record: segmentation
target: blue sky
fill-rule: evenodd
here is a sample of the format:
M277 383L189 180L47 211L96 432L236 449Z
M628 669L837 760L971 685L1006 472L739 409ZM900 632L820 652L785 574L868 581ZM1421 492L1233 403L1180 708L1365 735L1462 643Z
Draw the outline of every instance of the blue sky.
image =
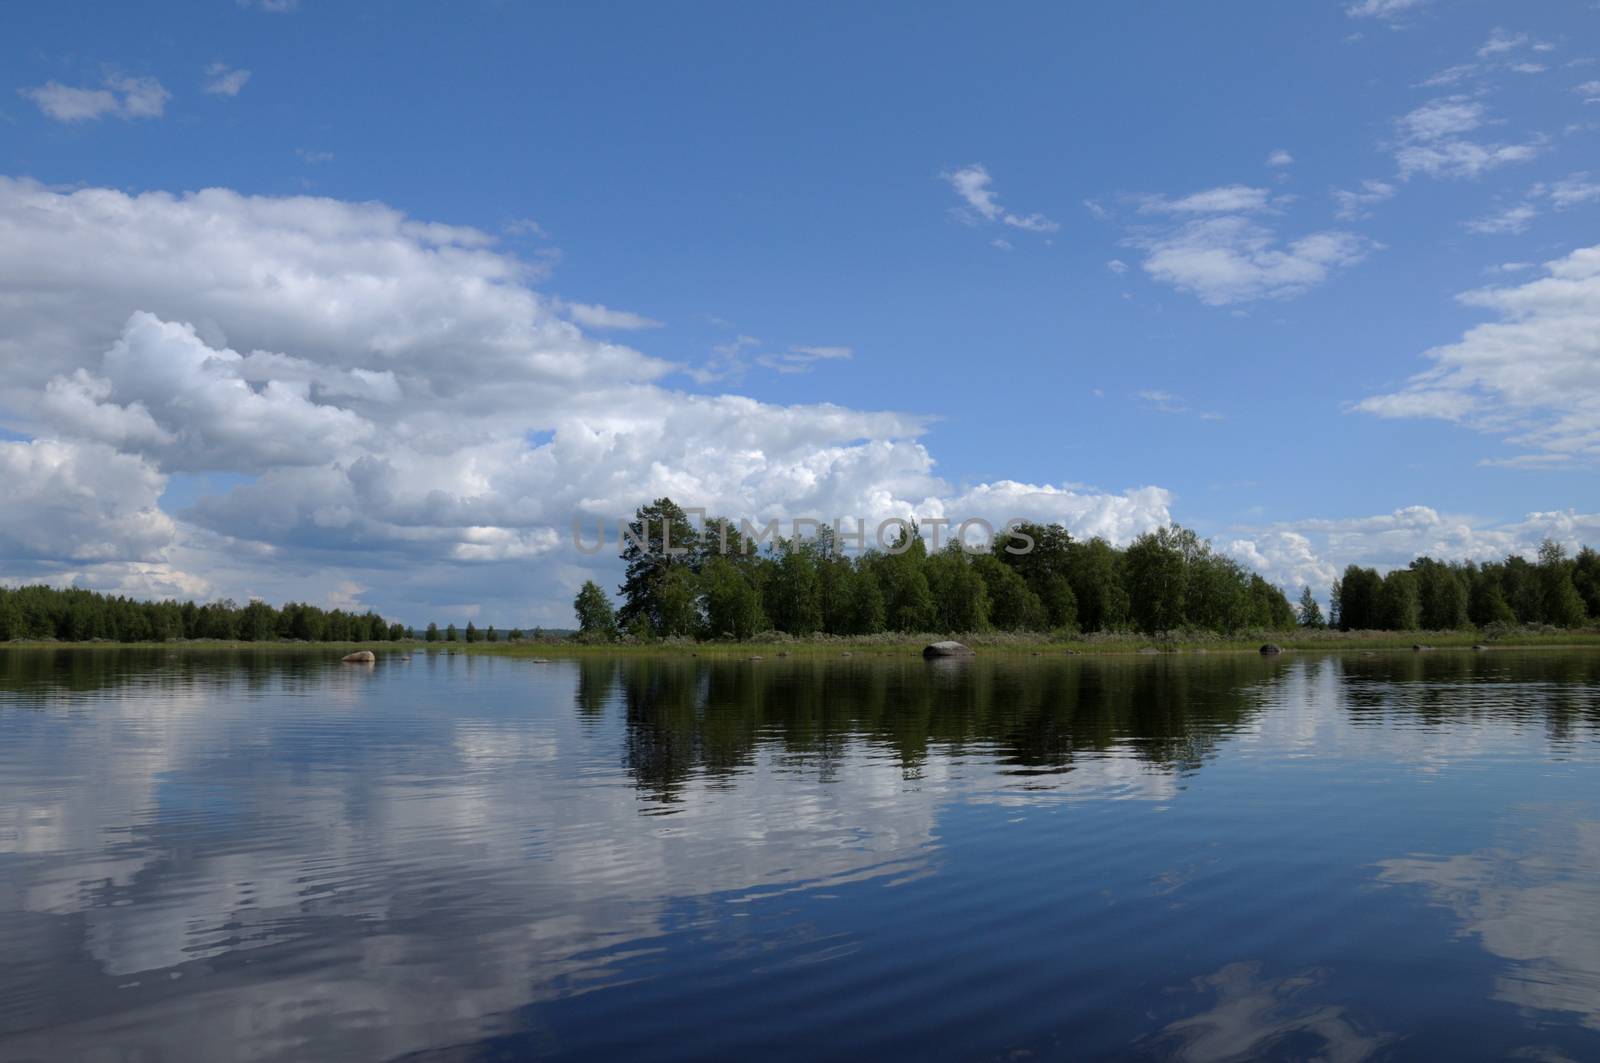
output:
M185 4L6 4L0 46L11 91L0 93L1 172L62 196L84 188L178 195L213 188L289 202L377 203L413 221L474 229L551 313L582 330L567 378L583 397L624 379L694 419L692 397L747 396L767 405L755 421L820 404L909 416L808 437L818 451L894 438L925 451L938 491L856 481L833 500L940 498L953 512L999 482L1055 486L1080 498L1057 515L1113 537L1170 515L1290 583L1315 582L1351 558L1393 564L1420 550L1473 556L1593 535L1600 432L1600 350L1581 333L1600 320L1599 284L1581 252L1600 241L1600 12L1593 5L1381 0L1320 4L1021 5L998 12L961 5L753 5L249 4ZM215 593L310 596L334 571L374 564L339 593L420 618L434 607L554 622L583 566L537 549L564 513L473 519L457 528L497 527L522 545L477 566L473 534L441 535L433 553L376 560L373 535L326 535L328 515L252 538L236 496L281 468L260 453L217 461L175 456L108 424L138 404L100 387L95 427L48 398L51 379L102 374L107 345L133 309L196 328L209 345L321 359L315 330L284 337L228 316L228 300L188 317L166 312L156 291L106 299L107 330L0 396L0 423L20 445L110 446L150 472L172 534L52 554L20 531L0 540L0 575ZM719 504L765 511L799 504L771 482L772 445L746 474L712 487L667 459L635 488L697 487ZM450 386L371 358L331 358L345 372L394 372L405 403ZM371 432L348 428L337 466L390 454ZM433 492L481 500L514 489L486 471L468 487L430 480ZM622 345L650 364L613 374L586 343ZM39 298L21 258L2 278L17 306ZM505 429L536 446L564 429L532 415ZM499 603L497 564L544 567ZM563 482L618 479L610 464L560 463ZM211 275L174 259L172 284L204 288ZM39 255L69 254L45 224L27 245ZM362 415L314 382L310 402ZM794 476L847 476L793 457ZM271 572L239 566L251 549L273 558ZM1125 500L1146 486L1164 491L1164 504ZM386 528L440 527L385 513ZM0 358L35 359L16 336ZM441 346L433 368L471 354ZM12 474L43 475L36 455Z

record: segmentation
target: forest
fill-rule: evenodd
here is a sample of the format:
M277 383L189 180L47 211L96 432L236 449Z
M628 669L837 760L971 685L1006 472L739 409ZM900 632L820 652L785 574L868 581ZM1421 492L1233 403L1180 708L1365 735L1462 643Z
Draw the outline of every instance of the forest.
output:
M0 588L0 641L25 640L156 642L189 639L248 641L299 640L313 642L401 641L412 634L408 629L371 612L357 614L299 603L287 603L280 609L256 600L242 607L229 600L202 605L191 602L146 602L79 589L34 585L11 589Z
M983 551L952 544L933 552L912 527L888 548L847 556L826 527L813 539L776 541L760 549L726 519L712 518L697 530L681 508L664 497L638 509L620 553L627 570L617 606L594 581L586 582L573 601L581 638L591 641L685 638L747 640L769 631L795 636L925 632L964 633L991 630L1044 633L1138 632L1151 635L1189 631L1231 633L1331 626L1343 630L1441 630L1502 623L1577 627L1600 615L1600 556L1587 547L1572 559L1557 544L1545 543L1536 564L1519 557L1484 565L1417 559L1410 567L1381 576L1373 569L1351 566L1331 589L1329 617L1308 586L1293 607L1282 591L1179 525L1157 529L1119 548L1100 538L1077 540L1060 524L1024 523L998 535Z
M1547 541L1539 548L1536 562L1513 554L1498 563L1444 562L1421 556L1406 567L1380 576L1375 569L1351 565L1331 587L1329 624L1341 630L1449 630L1514 624L1577 628L1600 619L1600 553L1585 545L1573 558L1558 544Z
M620 557L626 565L619 606L591 580L574 599L579 638L590 643L678 638L743 641L776 632L792 636L995 631L1048 634L1209 632L1224 635L1317 626L1349 631L1460 630L1508 625L1577 628L1600 621L1600 554L1586 546L1571 557L1561 545L1546 541L1533 561L1515 554L1497 562L1443 562L1425 556L1387 573L1351 564L1329 589L1327 615L1309 586L1293 606L1281 590L1179 525L1150 531L1119 548L1100 538L1076 539L1060 524L1023 523L976 551L953 542L934 552L911 525L887 548L847 554L827 528L807 540L776 540L759 547L726 519L712 518L699 528L667 497L638 508ZM418 637L414 630L369 611L359 614L305 604L147 602L75 588L0 588L0 640L158 642L184 640L347 642L401 641ZM421 638L430 643L522 641L524 633L467 625L428 625Z

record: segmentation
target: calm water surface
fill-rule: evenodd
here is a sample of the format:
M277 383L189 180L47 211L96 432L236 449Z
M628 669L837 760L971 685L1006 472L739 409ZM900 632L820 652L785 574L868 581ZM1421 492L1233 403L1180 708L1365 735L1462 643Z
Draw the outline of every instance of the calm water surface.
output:
M584 1059L1573 1059L1600 1059L1600 654L1577 652L997 661L635 660L550 663L425 655L358 668L313 655L0 651L0 1059Z

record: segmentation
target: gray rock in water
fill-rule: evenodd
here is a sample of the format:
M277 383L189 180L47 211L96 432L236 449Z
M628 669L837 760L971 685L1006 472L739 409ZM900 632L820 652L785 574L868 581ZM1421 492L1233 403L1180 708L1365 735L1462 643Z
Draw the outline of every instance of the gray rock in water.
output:
M924 658L966 657L974 655L974 650L961 643L949 640L932 643L925 647L923 651Z
M1263 655L1276 655L1282 653L1282 648L1275 644L1268 643L1261 646L1259 652Z
M375 663L376 657L372 651L362 650L350 654L342 658L343 663Z

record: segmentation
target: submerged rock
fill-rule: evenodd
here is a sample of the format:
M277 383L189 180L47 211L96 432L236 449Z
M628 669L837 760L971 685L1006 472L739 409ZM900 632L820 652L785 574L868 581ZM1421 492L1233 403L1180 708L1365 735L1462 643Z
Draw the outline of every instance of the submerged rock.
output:
M373 651L363 650L354 652L342 658L343 663L373 663L377 660Z
M1276 655L1282 653L1282 648L1276 644L1268 643L1261 646L1259 652L1263 655Z
M959 642L947 640L933 643L925 647L923 651L923 656L928 659L937 658L974 656L974 650Z

